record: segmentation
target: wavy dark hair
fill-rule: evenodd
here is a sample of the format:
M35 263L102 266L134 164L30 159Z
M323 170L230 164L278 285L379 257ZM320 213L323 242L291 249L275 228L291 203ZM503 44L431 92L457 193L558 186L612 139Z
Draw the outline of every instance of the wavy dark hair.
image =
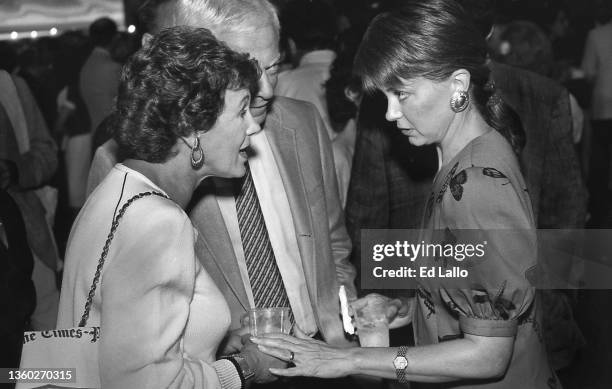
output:
M119 145L120 158L138 159L154 163L164 162L172 156L171 150L179 138L188 136L196 131L205 132L213 126L223 109L225 90L249 89L252 95L256 95L259 72L257 64L245 54L236 53L220 42L207 29L182 26L163 30L132 56L123 68L115 110L112 115L113 136Z
M365 90L385 89L400 84L402 79L421 77L436 81L445 80L457 69L466 69L471 75L470 93L471 101L489 125L501 133L510 143L517 156L525 145L525 135L518 115L495 93L487 61L487 50L486 43L481 31L472 18L456 0L407 0L398 10L378 15L369 26L356 56L354 71L361 76Z

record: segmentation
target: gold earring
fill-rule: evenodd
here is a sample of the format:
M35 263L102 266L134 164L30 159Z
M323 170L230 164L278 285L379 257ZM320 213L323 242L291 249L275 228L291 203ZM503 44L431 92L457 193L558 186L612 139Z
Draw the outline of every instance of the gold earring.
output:
M194 142L191 153L191 164L193 169L197 170L201 168L203 166L204 162L204 153L202 148L201 147L200 140L198 136L196 136Z
M462 112L466 109L469 104L469 94L465 91L456 91L453 95L450 101L450 106L452 110L456 113Z

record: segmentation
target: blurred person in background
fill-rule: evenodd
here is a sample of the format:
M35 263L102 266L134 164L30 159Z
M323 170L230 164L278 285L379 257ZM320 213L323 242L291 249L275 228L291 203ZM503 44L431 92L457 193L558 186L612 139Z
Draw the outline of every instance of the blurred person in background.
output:
M28 243L32 251L34 262L32 277L36 290L36 308L31 319L32 330L45 330L54 328L57 315L59 293L56 284L56 273L60 265L56 243L51 229L54 221L57 202L57 191L48 185L56 170L58 163L56 145L48 131L45 122L33 96L24 80L16 76L12 76L4 71L0 71L0 188L5 189L17 204L24 220Z
M58 216L55 230L61 254L63 253L70 229L75 217L86 198L85 194L87 177L91 160L91 120L79 87L79 75L84 64L91 52L90 40L82 33L74 31L68 31L57 37L59 48L54 67L60 84L62 88L57 96L56 101L58 112L54 130L54 137L61 148L61 157L58 183L60 188Z
M112 59L122 65L126 63L130 56L136 52L140 48L141 42L138 35L122 31L117 34L111 43L109 49Z
M43 37L26 41L24 50L19 50L17 74L25 80L38 106L45 121L47 128L52 129L54 125L57 115L56 104L56 97L61 87L56 76L56 69L54 69L54 60L58 50L58 41L53 37Z
M555 80L560 82L560 80L554 78L555 64L551 42L549 38L541 28L535 23L528 21L518 20L520 21L513 21L504 26L503 30L499 35L500 44L493 57L496 61L527 70ZM572 120L572 135L574 143L579 143L582 137L584 126L584 115L583 111L575 97L570 92L569 97L570 108Z
M113 101L117 94L121 64L112 59L110 48L117 34L117 25L112 19L104 17L96 20L89 26L89 35L93 48L92 52L81 69L79 83L80 92L86 104L91 122L91 131L94 131L102 121L110 112L112 108Z
M342 206L346 206L346 199L351 173L357 131L356 124L357 114L362 97L361 82L352 72L354 57L364 32L360 28L351 27L340 33L337 42L338 54L331 66L329 79L325 82L324 89L330 123L335 136L332 142L334 161Z
M543 30L536 24L532 22L523 20L513 21L505 25L499 36L501 43L499 49L495 54L494 59L518 67L549 77L551 74L553 66L553 54L550 40Z
M58 125L67 125L71 128L66 128L66 151L65 155L68 201L69 208L77 212L85 201L87 177L92 158L92 140L94 131L106 116L110 113L117 94L121 65L112 58L110 50L113 41L117 35L117 25L112 19L105 17L96 20L89 26L89 37L90 43L93 47L84 63L77 53L82 52L75 48L75 53L68 56L70 62L63 65L64 70L71 69L78 73L78 82L75 86L70 75L71 83L65 93L59 94L59 109L62 114L61 121ZM82 111L84 101L86 112Z
M572 16L567 0L562 0L548 3L540 18L536 21L544 30L550 42L552 50L554 63L551 74L552 78L564 84L575 76L573 73L580 67L580 63L583 45L578 34L577 21L575 16Z
M316 107L324 122L329 136L332 141L336 134L332 129L329 117L325 95L325 83L329 77L329 73L331 65L336 56L334 49L334 42L336 35L336 21L333 9L325 0L295 0L285 5L285 11L282 18L282 26L289 39L295 44L296 51L292 56L298 63L296 68L279 73L275 91L275 95L293 98L311 103Z
M119 32L115 37L112 42L109 49L112 59L119 64L124 64L135 51L140 47L141 43L138 35L125 32ZM112 138L111 127L105 121L109 119L108 115L97 127L92 129L93 134L92 145L92 151L95 151L100 146L110 139Z

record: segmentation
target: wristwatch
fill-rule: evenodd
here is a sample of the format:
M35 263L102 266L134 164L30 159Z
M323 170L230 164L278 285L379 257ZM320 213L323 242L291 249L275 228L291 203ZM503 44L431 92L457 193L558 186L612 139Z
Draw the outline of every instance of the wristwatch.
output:
M396 370L396 375L399 383L407 383L409 382L406 378L405 370L408 365L408 361L406 357L406 353L409 348L405 346L398 347L397 355L394 360L393 363Z
M251 378L255 376L255 372L249 365L246 358L242 355L238 353L234 354L222 357L222 359L230 360L235 367L241 379L242 383L242 388L244 389L246 386L246 381Z

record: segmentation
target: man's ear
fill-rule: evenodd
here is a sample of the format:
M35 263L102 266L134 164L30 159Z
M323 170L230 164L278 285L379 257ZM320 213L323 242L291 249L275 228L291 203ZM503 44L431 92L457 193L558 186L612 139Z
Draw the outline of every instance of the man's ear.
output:
M147 47L148 46L150 42L153 37L150 33L144 33L142 37L142 38L141 42L143 47Z

